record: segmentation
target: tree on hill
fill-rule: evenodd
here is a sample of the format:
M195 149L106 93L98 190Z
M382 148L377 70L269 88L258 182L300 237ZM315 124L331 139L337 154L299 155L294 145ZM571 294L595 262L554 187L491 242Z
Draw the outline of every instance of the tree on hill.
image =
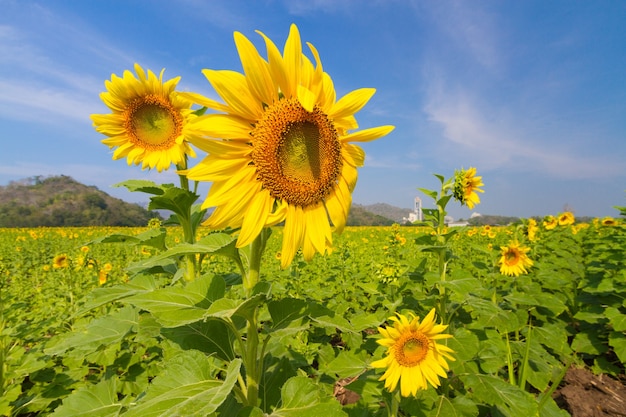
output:
M119 199L112 197L95 187L82 184L65 175L48 177L37 176L11 183L6 186L0 186L0 227L76 226L145 226L151 218L161 218L158 213L148 211L139 205L125 202Z

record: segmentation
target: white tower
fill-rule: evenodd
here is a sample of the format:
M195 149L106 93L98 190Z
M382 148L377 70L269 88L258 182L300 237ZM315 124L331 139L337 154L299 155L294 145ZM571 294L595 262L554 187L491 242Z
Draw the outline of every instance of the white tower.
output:
M423 221L422 205L422 201L419 197L415 197L414 204L414 209L415 217L417 221Z

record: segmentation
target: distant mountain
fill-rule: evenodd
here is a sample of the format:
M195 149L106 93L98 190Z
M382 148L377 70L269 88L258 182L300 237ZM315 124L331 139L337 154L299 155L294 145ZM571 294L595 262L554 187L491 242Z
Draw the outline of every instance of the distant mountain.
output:
M414 210L410 208L401 208L397 207L384 203L375 203L377 204L365 205L353 204L351 209L359 208L371 213L378 215L391 220L396 223L403 224L403 219L408 217L409 213Z
M6 186L0 186L0 227L76 226L145 226L151 218L162 218L158 213L149 211L138 205L129 203L111 196L93 186L87 186L76 181L68 176L61 176L45 177L39 176L13 182Z
M363 206L353 204L350 211L346 224L348 226L386 226L391 225L396 222L393 220L366 210Z

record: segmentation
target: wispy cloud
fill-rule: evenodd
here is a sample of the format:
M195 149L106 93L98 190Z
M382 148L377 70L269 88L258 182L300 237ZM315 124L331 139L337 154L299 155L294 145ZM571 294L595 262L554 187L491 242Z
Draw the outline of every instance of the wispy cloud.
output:
M624 174L623 163L610 157L599 158L588 156L585 149L573 150L564 148L562 138L551 136L560 134L548 129L542 129L533 125L533 121L522 110L511 105L507 111L501 110L497 106L476 98L468 91L450 91L441 89L431 93L430 99L424 109L428 116L429 120L440 125L443 131L443 137L449 141L444 148L447 155L451 155L487 170L505 167L523 172L543 173L552 177L573 179L594 178L604 178ZM535 135L531 132L542 132Z

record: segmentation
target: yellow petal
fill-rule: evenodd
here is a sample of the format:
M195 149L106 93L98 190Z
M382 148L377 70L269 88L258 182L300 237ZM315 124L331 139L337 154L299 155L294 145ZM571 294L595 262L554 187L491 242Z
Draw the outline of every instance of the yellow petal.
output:
M248 141L251 139L250 135L252 128L250 121L236 116L224 114L210 114L195 118L188 124L188 132L198 135L226 139L242 139Z
M234 113L239 116L253 121L262 117L263 109L260 102L253 97L248 87L246 79L244 75L234 71L224 70L219 71L204 69L202 72L216 91L228 105L230 108L230 112Z
M362 88L351 92L342 97L339 101L337 101L331 110L329 116L334 119L352 115L359 111L369 100L372 97L376 90L372 88Z
M284 93L286 97L295 97L297 93L296 87L300 85L301 75L301 69L302 51L300 35L296 25L292 24L290 27L290 32L284 47L283 56L286 76L288 83L288 89Z
M248 208L246 211L237 243L237 247L244 247L250 244L259 234L265 226L267 218L272 208L273 199L271 197L268 190L261 190L261 185L259 182L257 187L254 191L254 196L251 200Z
M278 98L278 93L277 89L274 85L269 69L268 64L259 54L257 50L251 42L241 33L235 31L234 36L236 45L241 61L244 72L250 88L256 95L261 102L270 105L274 103Z
M385 136L394 130L395 126L386 125L373 128L365 129L346 135L340 138L340 142L366 142L377 139L381 137Z

